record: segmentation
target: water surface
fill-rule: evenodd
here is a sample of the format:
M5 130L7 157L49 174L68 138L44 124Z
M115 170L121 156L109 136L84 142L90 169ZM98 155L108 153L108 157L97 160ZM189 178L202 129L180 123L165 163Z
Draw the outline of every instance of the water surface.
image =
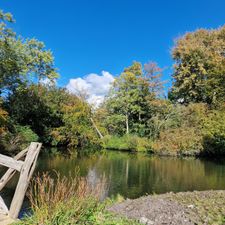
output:
M159 157L142 154L135 154L124 152L110 151L87 155L82 155L75 157L61 156L41 156L38 162L37 171L50 171L55 170L66 176L70 173L74 173L76 167L79 167L82 176L88 176L89 181L93 184L97 183L104 175L108 184L107 196L111 196L119 194L127 198L136 198L146 194L158 193L186 191L217 189L225 189L225 159L215 160L188 158Z

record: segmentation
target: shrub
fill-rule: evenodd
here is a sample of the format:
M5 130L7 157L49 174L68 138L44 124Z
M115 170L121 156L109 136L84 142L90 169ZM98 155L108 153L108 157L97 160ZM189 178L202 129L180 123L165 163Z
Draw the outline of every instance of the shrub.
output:
M18 136L19 136L23 143L27 144L28 143L38 141L38 137L39 138L37 134L33 132L31 128L28 126L23 126L17 125L16 127L15 125L16 132Z
M165 122L165 124L160 131L159 138L154 141L153 147L153 151L161 154L176 155L197 155L203 152L203 139L202 128L205 122L205 118L207 117L208 111L206 104L200 103L192 103L187 106L181 105L174 106L174 113L168 116Z
M193 128L181 127L179 128L171 129L161 132L160 135L159 139L154 142L153 145L153 151L160 154L173 155L195 155L200 154L203 148L202 143L202 137L198 130L197 130Z
M203 132L204 148L204 152L207 154L219 154L217 155L225 154L225 112L224 110L222 111L212 111L205 120L204 123Z
M26 147L33 141L38 141L39 137L31 130L29 126L25 126L15 125L13 128L13 132L10 132L8 131L0 135L0 147L4 153L12 155L20 151Z

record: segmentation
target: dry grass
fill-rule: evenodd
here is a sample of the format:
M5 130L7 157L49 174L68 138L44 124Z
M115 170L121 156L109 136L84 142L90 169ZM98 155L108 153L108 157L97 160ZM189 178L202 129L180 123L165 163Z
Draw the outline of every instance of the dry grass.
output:
M71 175L67 177L63 176L56 172L52 176L48 173L40 174L32 180L28 195L31 203L32 215L27 216L15 224L16 225L71 225L75 224L82 225L86 224L89 225L99 225L103 224L108 225L136 225L140 223L113 215L107 211L109 203L110 205L115 201L108 199L104 201L100 201L107 190L106 180L104 177L93 183L86 178L79 176L79 170L75 170L75 177Z
M79 170L75 170L75 177L69 176L62 176L57 172L52 176L48 173L39 174L33 179L31 183L31 187L28 192L28 198L29 198L33 215L32 217L27 217L23 222L23 224L31 224L31 220L35 224L39 225L43 224L47 225L58 224L78 224L90 219L99 205L99 199L101 199L103 194L107 188L106 182L104 178L103 178L98 182L94 186L90 184L87 178L81 177L79 175Z
M93 187L90 185L87 179L83 177L79 177L79 170L75 170L75 176L72 177L71 174L67 177L65 176L61 176L59 172L55 172L55 179L48 172L41 174L43 175L38 174L31 182L31 187L28 192L28 197L30 201L32 209L34 209L43 205L47 205L51 206L60 202L65 202L72 198L72 197L76 197L80 199L90 197L97 199L99 199L106 188L106 183L105 178L102 178L100 182L99 182Z

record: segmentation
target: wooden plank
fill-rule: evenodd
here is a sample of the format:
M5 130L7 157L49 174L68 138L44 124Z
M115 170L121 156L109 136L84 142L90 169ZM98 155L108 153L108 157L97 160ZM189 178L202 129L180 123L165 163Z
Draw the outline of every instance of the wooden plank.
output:
M0 195L0 214L7 215L8 215L9 212L7 207L2 197Z
M42 143L32 142L29 147L26 158L25 159L24 164L21 170L19 179L14 196L10 207L9 214L11 218L16 219L18 216L24 199L26 191L28 187L29 182L35 167L36 161L41 148Z
M8 156L7 156L0 154L0 164L7 167L14 169L18 171L20 171L23 165L23 162L22 161L18 161Z
M12 224L16 222L16 220L14 220L7 215L8 216L4 215L0 215L0 225L7 225Z
M9 168L6 172L2 177L0 180L0 192L11 178L12 178L16 171L15 169ZM14 158L16 160L18 160L22 158L27 153L28 149L29 148L27 148L23 150L17 154Z

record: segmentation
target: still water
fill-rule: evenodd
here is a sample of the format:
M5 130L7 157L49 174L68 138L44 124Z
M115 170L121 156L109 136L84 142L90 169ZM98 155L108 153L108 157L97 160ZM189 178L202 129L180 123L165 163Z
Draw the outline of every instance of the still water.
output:
M135 154L124 152L110 151L95 154L78 156L68 158L68 156L41 156L38 162L37 171L51 171L55 170L66 176L74 172L76 167L79 167L81 176L88 176L88 178L93 184L97 183L104 175L108 186L107 195L111 196L119 194L127 198L136 198L146 194L185 191L219 189L225 189L225 159L214 161L206 159L185 158L161 157L151 156L143 154Z

